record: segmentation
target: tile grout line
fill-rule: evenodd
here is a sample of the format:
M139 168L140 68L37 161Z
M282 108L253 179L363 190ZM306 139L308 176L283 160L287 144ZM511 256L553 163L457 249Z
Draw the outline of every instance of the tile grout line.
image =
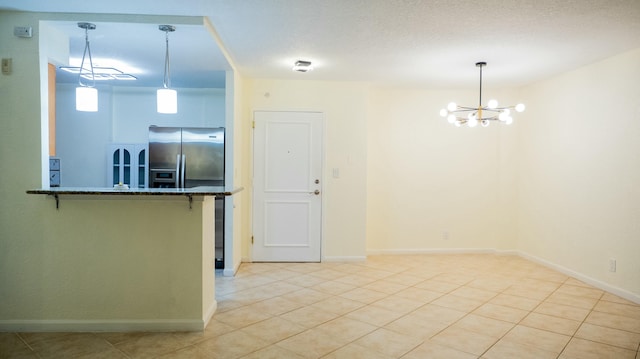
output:
M561 289L563 285L571 285L566 282L572 277L568 277L561 282L548 281L557 284L556 288L552 291L545 297L542 300L535 298L540 302L531 309L527 310L527 314L516 323L514 323L514 327L522 324L522 321L530 315L555 293L556 293ZM466 317L479 307L489 302L494 299L501 294L505 294L504 292L513 287L513 284L498 292L492 297L487 299L481 304L469 311L467 311L465 315L452 323L439 332L429 337L432 338L439 333L457 323ZM395 320L405 317L416 311L417 309L421 308L446 295L451 293L456 290L463 287L467 287L473 280L472 280L460 285L455 283L458 287L447 292L443 293L439 292L441 295L428 301L423 303L420 307L413 310L408 313L403 314L400 318L396 318ZM574 331L569 340L563 349L558 355L562 355L565 349L568 344L575 336L575 334L580 327L586 322L586 318L594 311L595 305L590 309L588 314L583 318L578 329ZM380 292L381 293L386 294L386 296L375 301L370 303L357 301L363 304L363 307L366 307L374 304L379 301L392 296L396 294L392 294L384 292ZM375 280L369 284L379 281L387 279L389 276L398 274L399 275L407 271L416 268L412 266L412 268L396 273L391 274L387 276L378 278L370 278ZM416 287L417 284L425 282L438 276L439 275L433 275L427 278L421 278L423 280L416 284L409 285L406 289L411 288L426 289ZM490 347L483 354L483 355L500 340L506 336L514 328L512 328L504 334ZM339 349L356 341L363 336L368 334L364 334L358 338L354 339L340 347L336 349L331 352L332 353ZM331 298L339 297L345 299L351 299L349 298L343 297L340 295L348 292L348 291L337 294L329 293ZM361 308L360 307L346 313L340 314L337 318L331 319L333 320L338 318L345 317L350 313ZM602 301L603 296L605 292L602 292L597 300L596 304ZM349 291L357 289L363 289L363 285L359 285ZM312 328L306 329L309 330L317 327L327 322L325 322L318 324ZM562 334L543 329L540 329L548 332L556 334ZM415 347L407 352L403 356L415 349L418 346L423 344L420 344ZM309 273L297 273L300 275L309 275ZM376 325L378 327L374 331L384 327ZM563 319L567 318L559 317L552 315L551 316ZM371 289L371 290L379 292L376 289ZM425 343L425 340L422 340L421 343ZM640 350L640 345L636 351ZM284 295L285 294L281 294L277 297ZM268 299L264 299L260 301L267 300ZM368 266L362 266L366 268ZM481 289L480 287L475 289ZM539 329L537 328L533 327L531 328ZM536 278L530 278L533 279L538 279ZM330 353L324 354L329 355ZM360 320L354 319L358 321Z
M571 336L570 338L565 345L562 350L558 355L558 358L562 355L568 346L570 342L574 339L576 334L580 329L582 327L586 320L593 311L593 309L601 299L604 295L604 291L603 291L596 302L592 307L587 314L583 319L578 327ZM565 283L570 279L568 279L563 282L563 284L567 284Z
M541 299L537 305L528 311L528 313L524 316L516 323L515 322L513 327L499 338L495 343L479 356L479 358L483 356L501 340L515 328L519 325L521 325L522 321L526 318L531 314L535 312L535 310L558 290L570 277L567 277L564 281L557 286L557 288L550 293L543 299ZM530 327L523 325L523 326L534 329L543 330L550 333L557 334L557 333L542 329ZM504 289L500 294L505 294L503 293L514 285L510 285L509 287ZM564 349L558 353L556 357L557 359L562 353ZM565 348L566 347L571 339L565 344ZM529 344L520 343L521 344L527 346ZM522 297L527 299L531 299L533 298ZM538 279L534 278L530 278L533 279Z
M32 347L29 344L20 334L16 332L15 335L19 338L22 343L24 343L31 352L39 358L42 358L40 354Z

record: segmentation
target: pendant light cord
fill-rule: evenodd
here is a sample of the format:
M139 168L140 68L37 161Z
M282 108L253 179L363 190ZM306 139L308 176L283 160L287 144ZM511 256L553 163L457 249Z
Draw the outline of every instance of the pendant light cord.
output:
M168 31L165 31L166 39L166 49L165 56L164 75L163 84L164 88L170 88L170 65L169 48L169 44Z
M88 35L88 27L85 27L85 47L81 63L79 75L78 80L80 86L87 87L95 87L95 79L94 68L93 66L89 40ZM90 86L82 83L82 72L84 68L84 64L87 52L89 56L89 61L91 72L92 81L92 85Z

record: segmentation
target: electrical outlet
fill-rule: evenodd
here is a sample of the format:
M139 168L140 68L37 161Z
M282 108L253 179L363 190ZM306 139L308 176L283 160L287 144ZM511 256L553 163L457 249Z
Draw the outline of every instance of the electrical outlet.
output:
M609 258L609 271L612 272L616 272L616 259L611 258L610 260Z
M442 234L442 239L444 240L448 240L450 236L449 231L443 231Z

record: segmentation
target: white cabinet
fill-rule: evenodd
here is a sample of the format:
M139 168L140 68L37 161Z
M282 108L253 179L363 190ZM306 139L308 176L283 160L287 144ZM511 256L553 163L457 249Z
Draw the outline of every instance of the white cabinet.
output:
M144 188L148 187L148 173L147 169L148 157L148 148L147 144L109 144L107 152L107 184L109 187L120 183L129 185L130 188Z

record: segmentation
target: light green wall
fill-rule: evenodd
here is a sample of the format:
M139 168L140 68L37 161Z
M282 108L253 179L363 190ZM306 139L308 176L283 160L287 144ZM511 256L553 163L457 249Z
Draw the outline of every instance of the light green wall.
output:
M37 22L34 15L19 15L14 13L0 12L0 58L12 58L13 68L11 75L0 75L0 151L0 159L7 170L0 171L0 242L0 303L0 319L19 318L42 318L42 303L48 294L45 289L45 277L51 270L47 267L49 254L45 245L45 235L48 230L44 225L54 213L51 209L51 202L46 202L43 197L29 196L24 192L28 189L41 187L41 133L40 78L37 35L38 31ZM34 25L34 38L26 39L13 37L13 27L18 23Z
M26 190L40 188L42 183L43 167L48 155L46 145L47 126L42 124L47 118L46 90L46 69L41 82L41 69L46 68L46 63L39 63L39 14L0 12L0 57L13 59L13 72L9 75L0 75L0 156L5 170L0 171L0 301L0 329L25 330L59 330L63 327L72 330L180 329L201 329L207 317L215 308L213 289L213 243L203 242L203 238L213 239L213 228L202 226L203 216L211 217L209 222L213 225L212 208L195 205L191 211L184 196L174 200L123 200L62 197L59 210L55 210L55 200L46 196L25 194ZM13 37L14 25L33 26L34 37L29 39ZM203 248L212 255L208 263L203 262L202 253ZM211 267L208 280L202 277L205 267ZM204 284L207 295L202 292Z

